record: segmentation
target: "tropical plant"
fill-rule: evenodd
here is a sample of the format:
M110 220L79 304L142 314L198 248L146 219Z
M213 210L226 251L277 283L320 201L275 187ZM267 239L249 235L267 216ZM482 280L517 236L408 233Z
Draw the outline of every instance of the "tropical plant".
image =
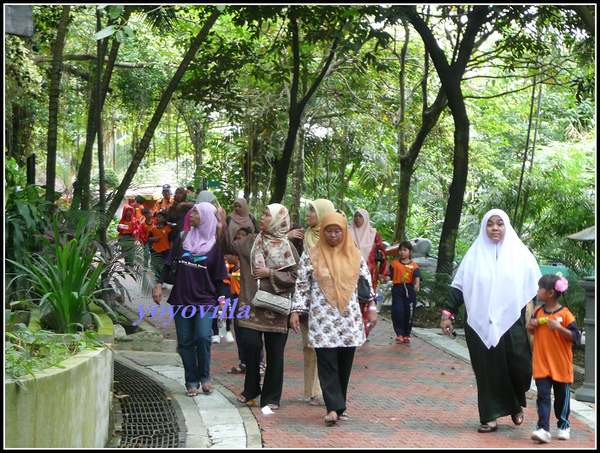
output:
M89 313L99 321L99 317L88 309L91 302L95 303L109 313L113 310L98 296L102 289L97 287L106 263L96 257L95 249L92 242L96 232L87 227L83 218L79 223L73 238L69 238L67 234L60 235L57 220L53 220L53 237L43 236L44 250L38 254L27 257L24 264L9 260L23 272L13 279L23 279L30 284L30 297L27 301L40 306L42 319L49 314L49 321L53 330L63 333L75 332L83 321L84 315Z

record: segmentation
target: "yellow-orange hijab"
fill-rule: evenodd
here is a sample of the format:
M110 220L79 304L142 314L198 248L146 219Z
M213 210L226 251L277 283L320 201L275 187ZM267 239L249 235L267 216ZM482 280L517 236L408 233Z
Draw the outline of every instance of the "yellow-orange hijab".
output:
M314 270L316 279L328 302L343 314L357 286L361 261L361 254L349 233L346 219L340 213L332 212L323 217L321 224L321 230L318 244L308 251ZM343 241L334 247L327 244L324 235L325 228L331 225L339 226L343 232Z

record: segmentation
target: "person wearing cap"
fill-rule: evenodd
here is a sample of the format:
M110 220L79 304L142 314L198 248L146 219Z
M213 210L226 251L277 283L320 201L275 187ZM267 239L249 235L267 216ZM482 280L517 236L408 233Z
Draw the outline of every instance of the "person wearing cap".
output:
M162 192L163 196L157 200L154 206L153 211L153 216L160 211L168 211L168 208L172 205L174 200L171 192L171 188L169 184L164 184Z

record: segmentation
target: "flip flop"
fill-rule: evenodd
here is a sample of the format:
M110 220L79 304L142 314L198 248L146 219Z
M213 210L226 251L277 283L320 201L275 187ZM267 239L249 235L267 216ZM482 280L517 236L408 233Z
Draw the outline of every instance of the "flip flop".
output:
M524 414L521 410L521 412L517 414L511 415L511 418L514 424L517 425L517 426L522 424L524 420Z
M269 404L265 405L267 406L273 411L279 410L279 406L275 404Z
M488 433L495 432L498 428L497 421L492 421L494 422L489 422L481 425L478 429L479 434L480 433Z
M200 385L202 386L202 390L205 394L209 394L213 393L214 389L210 383Z
M244 396L240 394L240 395L237 396L237 401L243 404L250 404L248 405L253 406L256 404L255 400L251 399L248 399Z
M309 401L309 404L313 406L319 406L323 404L320 396L313 396L315 397L311 397Z
M187 390L186 396L189 397L194 397L198 396L198 389L195 387L191 387L191 388Z
M345 412L338 416L338 420L341 421L345 421L349 420L349 417L346 412Z

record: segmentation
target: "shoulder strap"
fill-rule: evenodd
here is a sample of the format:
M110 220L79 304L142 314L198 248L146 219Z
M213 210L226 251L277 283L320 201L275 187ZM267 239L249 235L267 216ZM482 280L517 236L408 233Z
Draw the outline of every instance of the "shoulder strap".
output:
M532 315L532 318L536 318L539 312L543 307L543 305L541 305L535 309Z

